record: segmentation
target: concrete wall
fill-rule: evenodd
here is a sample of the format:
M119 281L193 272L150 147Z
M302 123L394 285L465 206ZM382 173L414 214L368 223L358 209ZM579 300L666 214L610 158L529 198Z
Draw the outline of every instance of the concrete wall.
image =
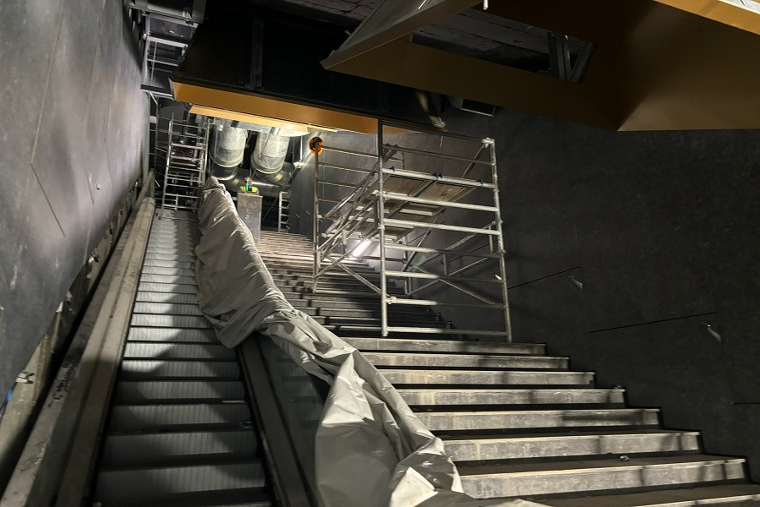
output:
M706 450L711 453L750 456L754 479L760 480L760 376L760 228L760 131L718 131L619 133L599 130L504 110L492 120L451 110L446 119L453 131L496 138L513 324L516 342L547 342L551 354L571 356L573 370L596 370L601 385L624 385L634 407L661 407L667 428L703 430ZM460 329L500 325L498 315L472 311L443 311ZM414 136L406 145L429 148L440 145L439 136ZM355 149L372 145L367 140L342 138L341 146ZM438 288L436 297L457 299L460 295ZM294 230L309 234L311 215ZM434 161L414 168L435 171ZM294 213L305 216L294 196ZM471 275L488 276L490 266ZM456 219L449 210L446 221Z
M102 236L115 209L119 208L141 172L143 145L146 141L148 101L140 90L140 59L135 40L119 0L11 0L0 3L0 178L0 392L3 396L27 361L75 277Z

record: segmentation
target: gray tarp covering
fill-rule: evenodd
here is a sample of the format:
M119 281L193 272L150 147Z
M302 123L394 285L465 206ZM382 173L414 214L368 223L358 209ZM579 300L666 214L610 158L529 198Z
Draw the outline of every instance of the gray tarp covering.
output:
M538 504L520 501L485 502L463 495L458 470L444 452L442 443L421 423L394 388L363 355L305 314L293 308L278 289L256 250L250 231L239 218L231 199L225 188L212 178L204 192L199 221L202 238L196 250L197 258L196 274L200 308L213 325L220 341L229 348L235 347L256 331L269 337L307 371L329 383L331 387L316 435L316 463L318 494L324 507L439 506L481 506L486 505L525 506Z

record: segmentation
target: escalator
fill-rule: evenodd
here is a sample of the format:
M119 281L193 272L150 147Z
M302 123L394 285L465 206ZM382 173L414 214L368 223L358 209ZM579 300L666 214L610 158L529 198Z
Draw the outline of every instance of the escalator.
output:
M154 218L144 259L126 343L113 395L94 481L93 504L105 506L145 505L219 506L240 505L259 507L276 505L252 410L250 395L247 391L236 352L219 344L211 325L198 309L194 249L200 238L195 214L173 211L161 211L162 218Z

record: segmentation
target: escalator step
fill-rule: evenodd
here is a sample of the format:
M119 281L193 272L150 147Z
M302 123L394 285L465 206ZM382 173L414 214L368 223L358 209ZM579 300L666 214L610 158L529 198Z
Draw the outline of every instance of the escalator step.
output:
M141 282L138 287L138 291L150 292L173 293L197 295L197 287L193 285L189 285L168 283L161 283Z
M240 376L240 371L237 362L205 361L173 361L151 360L124 360L121 367L120 380L148 380L169 379L216 378L220 380L237 380Z
M176 431L189 428L212 428L225 427L230 428L247 427L250 423L250 411L245 403L166 405L118 405L113 407L109 431L119 433Z
M201 316L203 315L197 304L159 303L161 302L145 302L137 301L134 306L133 312L137 314L175 315L186 315Z
M207 462L211 459L240 460L250 460L256 457L257 441L255 432L249 428L244 430L165 433L125 435L110 435L106 437L101 462L105 469L170 465Z
M115 389L114 403L122 405L129 404L134 404L190 402L243 400L245 395L242 383L238 381L228 381L209 380L205 381L143 381L119 382Z
M199 316L177 315L162 315L142 314L136 313L132 315L131 326L179 328L195 328L200 329L212 327L210 322L205 317Z
M175 294L164 292L154 292L138 291L136 301L137 302L169 304L187 304L197 306L197 296L194 294Z
M210 329L179 329L148 327L132 327L129 331L128 340L133 341L173 342L204 343L219 343L214 331Z
M184 344L162 343L133 343L127 343L124 353L124 359L176 359L193 360L197 359L208 360L213 360L234 361L236 356L235 351L227 348L220 344Z

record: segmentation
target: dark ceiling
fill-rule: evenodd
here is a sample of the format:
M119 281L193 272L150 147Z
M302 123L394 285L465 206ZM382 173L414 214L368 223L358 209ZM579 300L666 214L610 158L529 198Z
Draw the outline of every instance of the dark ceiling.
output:
M550 72L548 32L540 28L505 19L477 9L468 9L441 22L415 32L414 39L416 43L492 62L535 72ZM294 14L320 19L344 26L349 30L355 29L383 0L251 0L254 4ZM583 44L580 40L570 38L569 45L572 59L578 54Z

